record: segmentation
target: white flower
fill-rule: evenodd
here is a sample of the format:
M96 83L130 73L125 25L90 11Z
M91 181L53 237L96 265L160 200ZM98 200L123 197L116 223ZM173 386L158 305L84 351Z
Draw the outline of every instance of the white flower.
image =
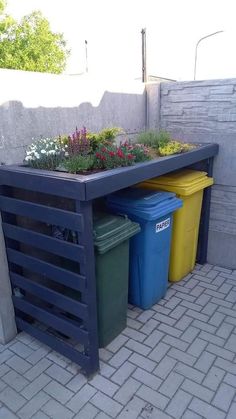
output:
M41 154L46 154L46 150L42 149L41 152Z

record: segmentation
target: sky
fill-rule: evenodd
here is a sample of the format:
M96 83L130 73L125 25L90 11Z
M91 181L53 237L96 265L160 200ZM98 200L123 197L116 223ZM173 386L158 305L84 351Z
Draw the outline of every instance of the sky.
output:
M86 68L85 51L85 40L87 40L88 64L89 74L99 77L108 78L112 80L133 79L141 77L141 29L146 27L147 39L147 68L148 74L179 80L192 80L194 75L194 67L195 47L198 40L202 37L220 30L224 32L203 40L199 45L198 50L196 80L236 77L236 27L235 23L236 9L236 0L107 0L8 0L7 12L18 19L34 10L41 10L44 15L50 22L52 30L63 33L71 53L65 73L71 74L84 72Z

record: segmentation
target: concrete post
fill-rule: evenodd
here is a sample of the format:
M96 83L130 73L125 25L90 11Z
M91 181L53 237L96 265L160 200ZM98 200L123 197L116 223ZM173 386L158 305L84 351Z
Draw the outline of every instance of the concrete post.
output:
M11 295L11 290L7 259L6 257L4 237L3 234L1 220L0 216L0 343L5 344L14 338L17 332L15 321L14 311L13 306Z

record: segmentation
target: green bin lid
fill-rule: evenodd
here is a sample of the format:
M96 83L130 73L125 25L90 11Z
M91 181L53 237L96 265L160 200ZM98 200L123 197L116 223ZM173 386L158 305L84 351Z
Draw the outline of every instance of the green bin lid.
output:
M128 239L140 231L140 227L138 223L134 223L126 216L119 216L106 213L97 212L94 216L93 232L94 238L94 245L97 251L102 254L106 252L117 245Z

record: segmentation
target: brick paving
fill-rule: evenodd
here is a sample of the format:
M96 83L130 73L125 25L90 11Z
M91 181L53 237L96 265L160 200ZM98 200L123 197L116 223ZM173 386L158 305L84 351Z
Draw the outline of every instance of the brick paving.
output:
M106 348L100 350L101 369L99 373L89 381L80 373L77 366L25 333L21 333L6 346L0 346L0 419L73 419L105 419L109 418L128 419L227 419L236 419L236 272L207 264L196 266L195 270L182 281L169 287L165 298L149 310L143 311L138 308L129 306L127 328Z

